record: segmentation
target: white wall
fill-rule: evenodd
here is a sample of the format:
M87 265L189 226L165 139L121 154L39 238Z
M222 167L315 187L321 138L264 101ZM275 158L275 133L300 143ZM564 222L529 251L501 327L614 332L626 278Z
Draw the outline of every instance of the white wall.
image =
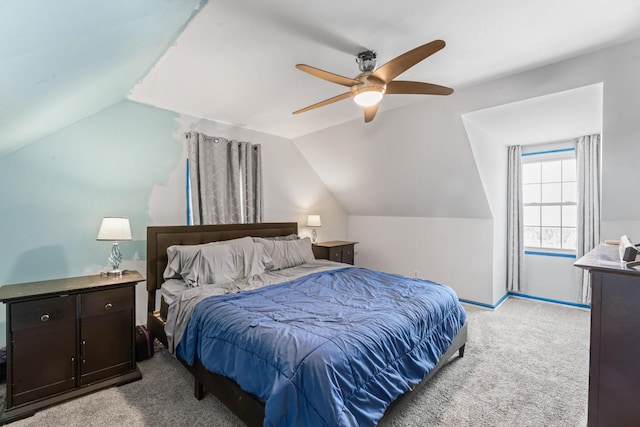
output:
M506 257L507 249L507 147L502 144L496 144L493 136L463 116L464 125L468 135L471 148L478 167L479 174L491 211L493 219L492 282L492 294L491 305L504 296L507 271Z
M601 240L618 240L623 235L627 235L633 243L637 244L640 243L640 220L620 220L618 221L602 221L601 226Z
M470 220L466 219L438 218L349 216L349 240L360 242L355 247L355 265L362 267L409 276L415 276L448 285L456 291L459 297L492 305L494 301L491 285L492 279L492 221L485 219Z
M578 281L580 270L573 266L576 260L575 258L534 255L525 255L525 268L523 286L521 293L560 301L577 303L580 302L580 294L578 286Z

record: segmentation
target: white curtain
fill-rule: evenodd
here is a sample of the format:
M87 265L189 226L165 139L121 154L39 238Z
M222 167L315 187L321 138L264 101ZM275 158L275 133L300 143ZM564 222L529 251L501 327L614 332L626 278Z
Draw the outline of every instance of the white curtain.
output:
M508 152L507 217L507 290L513 292L521 292L524 273L524 235L522 201L522 192L521 161L522 151L521 146L508 146Z
M577 258L581 257L599 244L600 236L600 134L579 137L576 146L578 201ZM589 281L589 272L579 269L580 298L582 303L590 305L591 297L591 287Z
M212 137L196 132L187 133L190 170L192 214L194 224L254 223L262 221L263 207L262 188L261 145L217 137Z

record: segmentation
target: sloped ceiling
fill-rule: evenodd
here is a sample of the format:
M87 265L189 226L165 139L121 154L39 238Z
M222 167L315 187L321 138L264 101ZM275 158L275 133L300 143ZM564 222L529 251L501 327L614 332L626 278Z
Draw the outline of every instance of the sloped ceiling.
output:
M296 63L304 63L352 78L359 72L354 59L357 53L367 48L377 51L379 65L412 48L435 39L445 39L447 47L401 75L402 80L426 81L460 89L484 81L523 71L640 37L640 2L636 0L540 0L527 2L508 0L459 0L455 1L413 0L288 1L282 0L211 0L195 18L149 74L133 89L130 99L203 118L208 118L292 139L351 120L362 120L362 113L350 99L295 116L290 115L292 111L345 92L345 88L310 76L293 68ZM439 97L389 95L381 103L381 111Z
M295 63L305 63L350 77L358 74L354 56L365 48L377 50L379 65L418 45L440 38L447 42L447 47L403 74L402 79L436 82L457 89L640 37L640 3L636 0L583 0L519 2L508 0L461 0L453 2L431 0L327 1L243 0L115 0L104 2L81 0L1 0L0 11L0 156L90 115L126 98L198 117L207 118L289 138L294 138L352 120L361 120L361 111L349 100L292 117L292 111L343 92L343 88L315 78L294 69ZM381 105L382 111L438 97L418 96L388 96Z
M539 144L543 142L553 142L572 139L577 136L601 133L603 126L603 84L595 84L588 86L480 110L467 113L463 115L464 123L470 122L483 131L491 135L492 143L504 146ZM474 138L470 135L470 141Z
M147 73L175 39L197 10L205 3L201 0L111 0L102 2L90 0L1 0L0 5L0 156L95 113L125 98L132 87Z

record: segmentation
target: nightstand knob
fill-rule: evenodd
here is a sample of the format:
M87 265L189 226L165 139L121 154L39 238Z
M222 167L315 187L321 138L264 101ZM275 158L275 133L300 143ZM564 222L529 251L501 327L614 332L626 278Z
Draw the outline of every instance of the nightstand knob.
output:
M43 322L45 322L49 320L50 318L51 317L47 314L43 314L40 319Z
M113 307L111 303L107 303L105 306L106 311L107 310L109 310Z

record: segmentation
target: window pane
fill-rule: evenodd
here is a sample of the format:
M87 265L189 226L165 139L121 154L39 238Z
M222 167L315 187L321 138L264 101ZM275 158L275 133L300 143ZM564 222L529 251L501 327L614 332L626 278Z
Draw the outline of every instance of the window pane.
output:
M562 228L562 249L571 249L576 250L576 228Z
M562 227L576 227L577 223L577 206L573 205L574 206L562 206Z
M541 165L541 182L560 182L562 177L561 170L562 161L559 160L555 161L543 162Z
M576 158L562 160L562 181L576 181Z
M522 180L523 184L536 183L540 183L540 175L541 165L538 161L537 163L522 163Z
M541 211L541 225L544 226L557 226L557 227L561 226L561 206L542 206Z
M562 183L562 202L577 202L577 183L575 182Z
M524 245L527 247L540 247L540 227L524 227Z
M540 206L525 206L523 213L523 220L525 226L541 226L540 219Z
M541 184L541 201L544 203L557 203L561 202L561 195L562 183L554 183L550 184Z
M541 199L541 191L540 184L527 184L523 186L523 204L532 203L540 203Z
M577 243L577 234L576 230L577 222L577 171L575 153L559 154L556 159L547 161L537 161L522 164L523 213L525 246L533 248L564 249L575 250Z
M561 229L559 228L543 227L541 230L541 243L542 247L549 248L556 248L561 249Z

